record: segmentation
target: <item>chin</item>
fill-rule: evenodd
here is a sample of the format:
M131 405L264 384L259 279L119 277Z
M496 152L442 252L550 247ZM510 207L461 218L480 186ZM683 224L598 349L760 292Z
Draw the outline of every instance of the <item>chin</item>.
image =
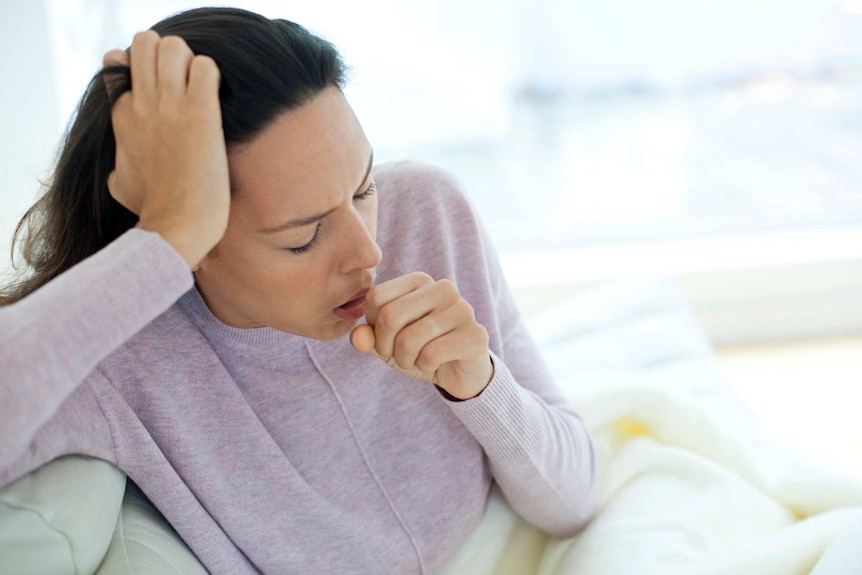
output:
M300 336L323 341L330 341L338 339L346 335L358 324L358 320L349 321L338 319L336 323L320 327L305 333L298 333L294 331L285 330Z
M340 320L337 325L333 327L330 335L321 339L329 341L341 338L350 333L351 330L358 324L358 320L352 320L350 321Z

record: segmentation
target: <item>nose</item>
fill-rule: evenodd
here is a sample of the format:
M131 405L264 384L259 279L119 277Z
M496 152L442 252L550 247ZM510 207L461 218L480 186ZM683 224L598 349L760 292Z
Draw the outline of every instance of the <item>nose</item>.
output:
M376 267L382 259L382 252L375 239L376 233L376 213L373 221L366 222L362 215L356 212L352 212L349 218L349 232L346 236L346 242L344 256L341 261L340 273L349 273L358 269L370 269Z

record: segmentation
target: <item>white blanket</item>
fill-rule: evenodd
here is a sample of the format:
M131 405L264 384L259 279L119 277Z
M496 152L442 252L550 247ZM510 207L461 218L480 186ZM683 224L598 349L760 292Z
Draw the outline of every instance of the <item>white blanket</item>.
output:
M558 381L585 418L599 449L602 500L599 512L581 535L565 540L550 539L514 514L499 491L493 493L485 519L445 570L446 575L465 574L618 575L639 574L782 575L815 573L819 575L862 575L862 541L848 541L847 534L862 525L862 479L843 476L774 443L723 380L708 343L676 285L667 279L614 285L534 320L532 327ZM827 548L840 538L830 559L815 568Z

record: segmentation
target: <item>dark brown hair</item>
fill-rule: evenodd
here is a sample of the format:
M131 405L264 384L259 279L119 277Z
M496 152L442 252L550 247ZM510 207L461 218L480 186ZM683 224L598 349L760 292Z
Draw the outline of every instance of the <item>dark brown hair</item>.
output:
M137 217L113 199L107 191L107 178L114 168L115 144L110 115L111 103L131 87L129 69L121 65L100 71L91 80L61 145L55 169L43 195L24 215L13 236L12 256L18 279L0 291L0 305L13 304L101 249L137 223ZM245 10L226 8L199 8L172 16L151 27L162 36L173 35L182 37L194 53L212 57L220 68L221 80L219 94L225 140L229 147L250 140L280 113L298 107L330 85L343 88L347 69L336 49L328 42L312 34L300 25L281 19L269 19ZM17 251L26 265L23 269L15 259Z

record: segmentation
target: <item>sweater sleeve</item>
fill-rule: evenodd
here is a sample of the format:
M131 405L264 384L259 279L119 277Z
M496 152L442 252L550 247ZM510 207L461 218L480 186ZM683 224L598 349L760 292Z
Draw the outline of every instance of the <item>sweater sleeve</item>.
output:
M77 421L72 404L99 409L91 390L81 385L101 361L169 307L194 284L187 265L178 253L156 233L134 228L91 257L77 265L17 303L0 308L0 484L12 480L12 469L32 469L48 460L49 450L40 449L40 442L57 444L64 432L63 421L51 421L58 413L63 414L70 433L88 429L86 422ZM65 449L74 450L67 440Z
M540 395L520 385L506 364L491 352L496 374L480 396L464 401L450 403L451 408L482 446L489 460L494 477L514 509L529 522L555 536L568 537L578 532L591 517L598 503L598 482L594 449L591 438L577 412L567 404L548 401Z
M533 339L527 330L504 276L495 250L475 211L468 204L467 209L450 211L462 214L457 230L460 249L467 255L456 255L459 288L471 292L478 319L489 330L494 376L482 393L474 398L459 402L446 402L482 446L488 458L493 476L514 509L529 522L555 536L570 536L581 530L597 508L599 497L599 485L596 456L593 441L575 406L571 405L553 379ZM476 285L485 286L481 295L477 295Z

